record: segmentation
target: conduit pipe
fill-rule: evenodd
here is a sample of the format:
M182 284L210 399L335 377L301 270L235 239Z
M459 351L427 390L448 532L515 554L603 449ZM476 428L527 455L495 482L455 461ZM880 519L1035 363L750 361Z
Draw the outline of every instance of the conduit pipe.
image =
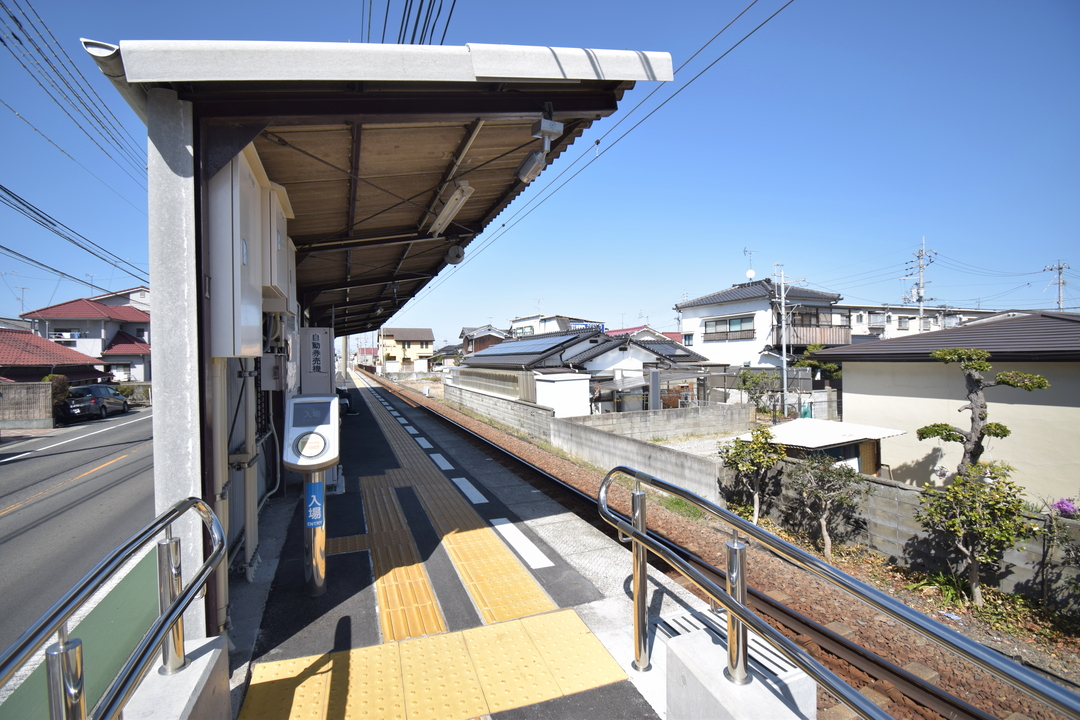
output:
M229 534L229 504L227 488L229 473L228 431L229 425L227 371L229 358L213 357L211 361L211 393L213 398L211 410L211 425L213 458L211 472L212 477L213 509L223 528L227 553ZM214 573L213 582L216 607L210 608L210 620L208 624L219 633L225 632L229 626L228 562L218 565Z

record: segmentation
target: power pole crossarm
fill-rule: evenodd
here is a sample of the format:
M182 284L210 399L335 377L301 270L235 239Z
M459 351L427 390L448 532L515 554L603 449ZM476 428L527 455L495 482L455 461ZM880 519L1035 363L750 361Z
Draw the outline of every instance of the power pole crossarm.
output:
M1064 293L1064 287L1066 283L1063 277L1063 271L1071 267L1062 260L1058 260L1057 264L1053 265L1049 265L1044 268L1044 271L1052 271L1057 273L1057 279L1055 283L1058 287L1058 292L1057 307L1059 311L1063 309Z

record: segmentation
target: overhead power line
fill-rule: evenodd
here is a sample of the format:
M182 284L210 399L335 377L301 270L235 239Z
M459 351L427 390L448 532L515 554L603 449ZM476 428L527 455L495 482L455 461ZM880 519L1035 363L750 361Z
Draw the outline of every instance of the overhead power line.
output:
M21 254L4 246L0 245L0 253L6 254L10 257L17 259L54 274L62 278L70 280L96 290L97 287L87 281L70 275L50 266Z
M699 78L790 5L795 0L789 0L786 3L747 33L735 43L675 91L602 150L597 150L596 155L583 166L541 199L537 200L535 205L526 211L520 210L505 223L474 252L471 252L464 262L457 266L458 270L470 262L538 208L551 197L565 186L632 132ZM432 283L425 287L423 297L427 297L451 276L447 276L437 282ZM530 203L549 188L562 174L546 186ZM705 44L707 45L713 41L714 37ZM422 299L419 295L413 299ZM739 15L746 13L746 8ZM516 216L521 213L520 219ZM731 25L729 22L725 29ZM529 207L527 202L524 207Z
M0 184L0 203L15 210L37 224L71 243L102 261L118 269L143 283L150 282L147 274L135 265L109 251L65 225L4 186Z
M146 157L145 150L122 127L119 122L82 75L28 1L24 0L30 12L23 8L19 0L0 0L0 6L3 31L0 42L46 94L95 145L135 182L145 189Z

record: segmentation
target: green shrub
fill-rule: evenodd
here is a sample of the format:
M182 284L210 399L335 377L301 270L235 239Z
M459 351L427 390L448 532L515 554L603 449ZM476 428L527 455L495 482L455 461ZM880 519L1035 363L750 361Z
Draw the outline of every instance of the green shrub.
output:
M134 396L136 392L136 387L129 385L121 385L116 388L119 393L125 398L129 400Z

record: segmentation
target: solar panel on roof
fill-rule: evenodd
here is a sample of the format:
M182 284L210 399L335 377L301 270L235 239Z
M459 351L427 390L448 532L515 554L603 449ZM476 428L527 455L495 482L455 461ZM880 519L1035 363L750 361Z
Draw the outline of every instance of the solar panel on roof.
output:
M473 356L518 355L540 353L571 340L578 336L559 335L550 337L539 337L533 339L502 343L477 352Z

